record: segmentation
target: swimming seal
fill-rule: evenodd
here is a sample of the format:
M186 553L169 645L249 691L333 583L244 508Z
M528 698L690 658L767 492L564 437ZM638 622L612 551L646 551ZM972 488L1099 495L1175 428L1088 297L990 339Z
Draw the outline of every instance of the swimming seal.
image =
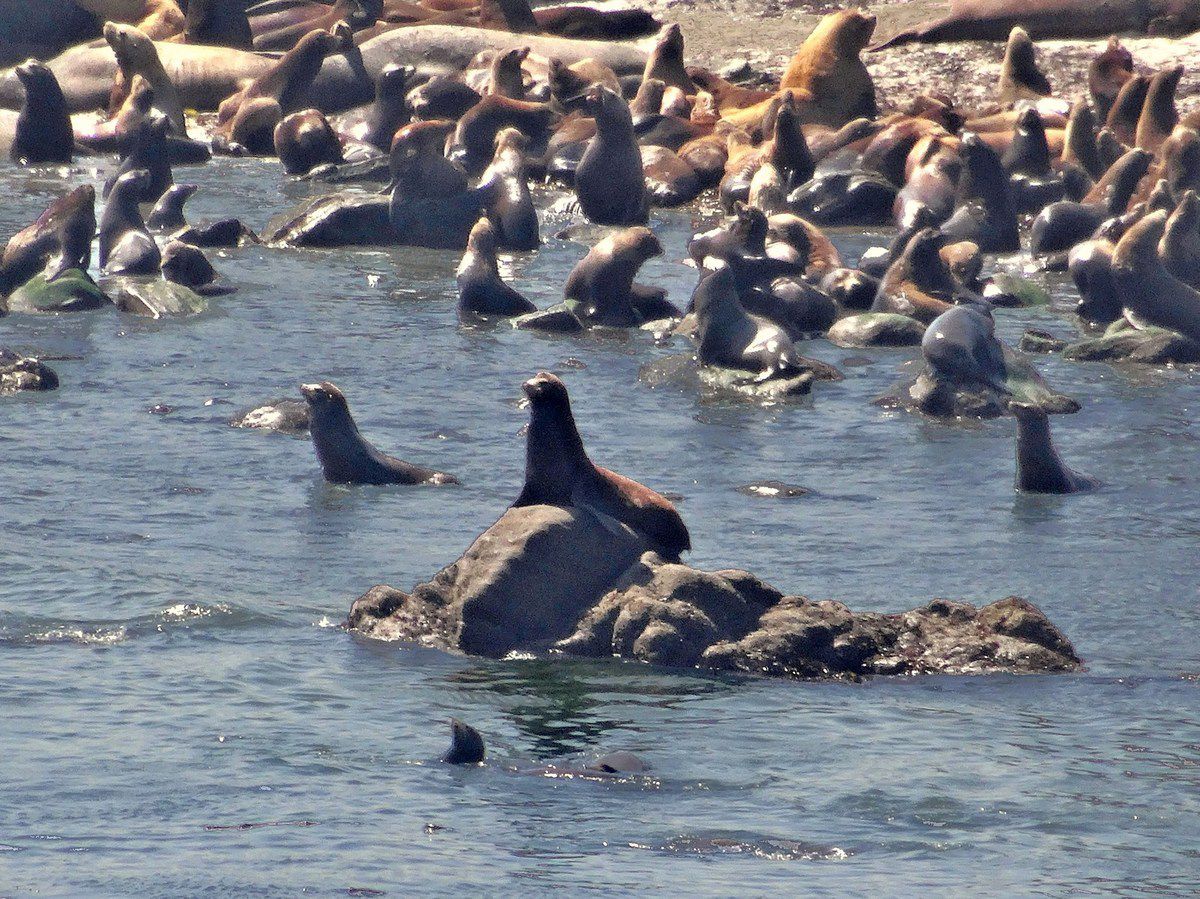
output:
M663 254L662 245L650 229L641 225L615 232L597 243L571 271L564 286L564 300L578 303L577 316L592 324L613 327L632 327L651 319L665 317L659 314L646 314L648 307L659 306L665 295L665 290L634 284L634 277L646 260Z
M456 271L459 298L458 309L460 320L466 314L490 316L515 316L537 311L537 306L505 283L499 272L496 256L496 241L492 223L483 216L471 230L464 255Z
M152 175L144 170L132 170L122 174L116 179L108 196L100 221L98 251L98 260L100 268L113 275L143 275L158 274L161 264L161 255L156 243L147 230L138 206Z
M1077 473L1065 465L1052 443L1047 413L1039 406L1011 401L1008 408L1016 418L1018 432L1016 452L1016 486L1021 492L1065 494L1091 490L1099 486L1099 479Z
M74 143L71 122L62 91L53 73L40 62L30 59L15 68L15 72L24 89L24 100L15 124L9 157L20 164L68 163L73 159Z
M469 765L480 764L484 761L486 753L484 741L479 732L472 727L457 719L451 719L451 745L447 752L442 756L441 761L447 764L458 765Z
M604 87L594 87L587 93L586 110L595 117L597 131L580 160L574 176L574 188L582 212L589 220L598 224L619 226L644 223L648 217L648 200L640 151L636 141L629 107L621 97Z
M523 391L529 400L530 422L527 434L525 482L513 508L541 504L588 509L602 520L614 519L633 530L667 561L678 562L681 553L692 548L687 528L673 505L663 496L635 481L594 464L587 455L573 417L566 386L558 377L547 372L541 372L523 384Z
M300 389L309 406L311 436L325 479L331 483L381 484L428 484L440 486L460 483L454 476L412 464L381 453L360 435L342 392L329 381L302 385Z

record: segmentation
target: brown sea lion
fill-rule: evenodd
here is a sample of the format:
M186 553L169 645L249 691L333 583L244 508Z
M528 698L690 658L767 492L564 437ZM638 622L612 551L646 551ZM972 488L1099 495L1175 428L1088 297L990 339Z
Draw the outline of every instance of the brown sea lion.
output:
M1137 126L1149 87L1149 77L1142 75L1134 75L1125 82L1111 106L1105 125L1123 145L1135 146Z
M568 66L559 59L555 58L548 61L547 80L551 95L567 110L579 108L583 104L587 90L594 85L601 85L616 93L622 92L620 82L613 71L596 60L589 58Z
M468 315L499 316L515 316L537 311L536 305L505 283L499 272L495 234L491 223L486 216L480 218L470 232L465 253L455 273L458 290L458 311L460 319Z
M90 263L92 242L96 231L95 204L95 190L89 183L76 188L53 201L36 221L13 236L6 245L0 264L0 295L6 295L44 270L48 281L71 269L86 271Z
M1151 78L1135 130L1135 145L1154 154L1171 134L1180 119L1175 104L1175 95L1184 70L1182 65L1157 71Z
M317 109L309 109L287 115L273 130L274 150L289 175L304 175L321 164L340 164L343 160L341 143L325 116Z
M476 173L482 170L492 158L497 136L504 128L513 128L525 135L533 145L544 147L552 128L562 117L552 104L514 100L499 94L491 94L484 97L459 119L448 148L448 155L460 162L469 172Z
M179 34L185 29L185 17L176 0L72 0L77 6L100 17L105 21L131 25L136 27L151 40L163 40Z
M1186 190L1167 220L1158 249L1160 258L1168 271L1175 277L1194 288L1200 288L1200 199L1195 190Z
M1193 127L1186 127L1181 123L1159 148L1158 155L1160 161L1159 174L1166 179L1174 197L1180 198L1187 189L1200 190L1200 133Z
M1088 74L1088 85L1090 94L1096 109L1096 114L1098 122L1105 122L1113 103L1125 82L1134 74L1132 54L1122 45L1116 37L1111 37L1104 51L1095 57L1089 65Z
M153 91L153 105L169 119L173 133L186 137L186 122L181 101L174 84L164 67L154 44L146 34L133 26L108 22L104 28L104 38L112 49L119 68L119 76L114 83L109 106L110 114L116 114L124 103L130 92L134 75L142 75Z
M1172 275L1163 265L1158 249L1165 230L1168 214L1162 210L1147 215L1131 227L1117 243L1112 262L1113 281L1127 317L1136 324L1156 326L1176 331L1194 341L1200 341L1200 292Z
M663 251L661 243L649 228L638 226L614 232L596 244L569 274L564 287L564 300L578 304L577 317L592 324L614 327L632 327L662 315L644 315L646 306L662 299L666 291L635 284L634 280L640 268L648 259L661 255Z
M912 237L898 258L893 261L881 281L871 311L908 315L927 324L951 307L962 290L939 254L945 240L935 228L923 228Z
M380 452L361 435L351 414L344 393L331 382L325 382L301 385L300 389L309 406L311 436L325 479L331 483L429 485L441 486L461 483L454 476L412 464Z
M1038 67L1034 45L1028 33L1019 26L1015 26L1009 36L1001 69L996 98L998 103L1008 106L1020 100L1035 100L1051 95L1052 89L1048 80Z
M1064 164L1076 166L1088 175L1093 181L1097 181L1103 176L1105 168L1101 161L1096 143L1096 118L1091 106L1086 99L1080 97L1072 106L1064 136L1064 144L1061 159Z
M688 530L672 504L661 495L637 482L596 465L588 457L574 420L565 383L552 374L542 371L522 386L530 405L530 424L527 432L525 484L512 507L519 507L543 504L587 509L602 518L614 519L634 531L665 559L677 562L682 552L692 549Z
M695 93L696 87L686 71L683 54L684 42L682 31L678 24L672 24L663 29L647 59L643 75L643 82L654 78L667 85L677 87L688 94Z
M780 82L780 89L796 91L803 122L829 125L837 129L859 116L872 118L878 114L874 84L859 55L871 38L876 22L876 17L851 8L825 16L791 59Z
M525 92L522 65L530 53L527 47L512 49L495 55L490 65L485 94L495 94L515 100L525 100Z

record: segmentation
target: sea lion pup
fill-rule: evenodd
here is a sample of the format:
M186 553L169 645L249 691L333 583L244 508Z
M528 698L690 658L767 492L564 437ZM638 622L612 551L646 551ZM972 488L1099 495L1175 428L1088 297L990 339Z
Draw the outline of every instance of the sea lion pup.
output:
M1194 190L1186 190L1166 222L1164 233L1159 245L1159 255L1166 269L1175 277L1192 287L1200 289L1200 198Z
M642 225L614 232L596 244L571 271L564 287L564 300L578 303L577 316L586 322L596 325L615 327L632 327L647 321L679 314L677 310L664 310L665 290L634 284L634 277L646 260L663 254L662 245L650 229Z
M524 153L529 143L524 134L513 128L503 128L496 134L494 155L491 163L481 176L480 185L486 188L488 212L497 232L496 236L501 246L514 250L534 250L541 244L538 217L528 185Z
M481 217L470 232L465 253L456 271L459 298L457 307L460 320L471 314L487 316L515 316L537 311L537 306L505 283L499 272L496 255L496 240L493 227L487 217Z
M381 484L428 484L440 486L461 483L454 476L412 464L381 453L361 435L350 412L345 396L333 383L325 382L301 385L300 391L308 403L310 414L310 433L325 479L332 483Z
M69 163L73 159L74 141L71 123L63 93L55 76L46 66L33 58L15 67L14 71L24 90L21 109L15 120L8 155L17 164Z
M243 0L188 0L183 37L186 43L229 47L236 49L253 50L253 37Z
M683 54L684 40L680 26L674 23L665 27L659 35L652 50L648 56L643 73L643 83L652 79L658 80L669 86L675 86L688 95L696 93L696 86L686 71Z
M96 230L95 205L95 189L87 183L54 200L34 223L21 230L8 241L0 261L0 296L6 296L43 270L47 281L52 281L72 268L85 273L90 264L92 243Z
M1111 37L1104 51L1097 55L1088 66L1088 86L1090 95L1095 107L1098 121L1102 122L1106 121L1110 110L1122 86L1134 74L1132 54L1120 44L1119 38Z
M484 740L477 730L461 721L455 718L450 721L451 729L451 746L441 759L442 763L457 765L471 765L480 764L485 760L486 752Z
M876 16L852 9L824 16L790 61L780 83L780 90L796 90L805 123L822 124L837 128L858 117L874 118L878 113L874 84L859 55L871 39L876 23Z
M1179 120L1175 102L1176 91L1184 70L1182 65L1157 71L1151 78L1135 130L1135 145L1152 153L1156 152L1172 133Z
M984 252L1016 252L1020 247L1016 216L1009 197L1008 180L998 155L975 133L967 133L959 144L965 167L959 181L956 202L956 210L941 230L953 241L972 241Z
M146 170L151 177L144 182L144 192L138 202L154 203L173 182L169 153L167 149L167 134L170 128L168 118L153 110L149 115L139 120L127 136L121 149L122 160L117 173L105 182L103 196L106 200L117 178L128 171Z
M1052 443L1047 412L1035 405L1010 401L1008 407L1017 421L1016 472L1016 488L1021 492L1065 494L1091 490L1100 486L1099 480L1093 477L1077 473L1065 465Z
M692 549L688 530L675 508L666 498L637 482L594 464L587 455L573 417L566 386L558 377L547 372L541 372L523 384L523 391L529 400L530 422L527 433L525 482L513 508L540 504L588 509L602 520L614 519L634 531L655 551L667 561L678 562L682 552Z
M582 213L595 224L620 226L644 223L648 217L648 202L641 155L635 136L629 107L619 95L603 87L593 87L587 94L586 109L595 119L597 131L580 160L574 176L574 188Z
M1051 95L1052 89L1048 80L1038 67L1034 45L1028 33L1018 25L1010 31L1002 65L996 99L1003 106L1010 106L1019 100L1037 100Z
M153 106L168 118L172 132L184 138L187 134L184 112L176 87L167 73L150 38L136 27L108 22L104 28L104 37L116 57L119 73L113 87L109 110L110 114L115 114L123 104L131 89L134 76L139 74L146 79L153 91Z
M912 236L902 252L891 264L881 280L871 311L904 314L928 324L951 307L956 301L963 299L966 293L951 273L939 254L945 239L940 232L932 228L923 228Z
M173 232L188 226L183 211L185 203L198 191L198 186L193 184L173 184L159 198L146 221L148 227L157 231Z
M1150 78L1144 75L1134 75L1125 82L1113 103L1105 122L1106 126L1123 145L1131 146L1135 144L1137 127L1149 88Z
M1158 247L1165 230L1167 214L1160 210L1149 214L1130 227L1117 243L1112 262L1114 284L1128 318L1136 325L1152 325L1176 331L1194 341L1200 342L1200 292L1172 275L1159 258Z
M273 140L275 152L289 175L302 175L321 165L343 163L342 146L337 136L324 115L318 109L308 109L287 115L274 129Z
M352 46L350 26L340 21L331 31L317 30L310 31L269 70L237 93L225 99L218 108L218 129L228 130L228 126L242 105L257 98L269 98L275 100L284 114L298 110L305 99L307 92L319 73L326 57Z
M161 255L156 243L147 230L138 205L151 178L150 173L144 170L133 170L122 174L116 179L108 196L100 221L98 251L98 261L101 268L112 275L145 275L156 274L160 271Z

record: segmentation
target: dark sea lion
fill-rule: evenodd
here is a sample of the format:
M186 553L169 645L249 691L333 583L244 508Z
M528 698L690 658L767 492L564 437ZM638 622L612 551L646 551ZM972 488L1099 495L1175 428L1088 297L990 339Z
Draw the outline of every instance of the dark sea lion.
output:
M1017 420L1018 435L1016 453L1016 488L1023 492L1064 494L1092 490L1100 485L1099 479L1077 473L1065 465L1052 443L1047 413L1039 406L1010 401L1009 408Z
M950 0L946 15L900 33L870 49L875 51L911 42L935 43L944 41L1003 40L1014 26L1023 26L1035 39L1105 37L1120 32L1146 32L1154 15L1153 9L1171 5L1172 0L1111 0L1102 4L1087 0Z
M110 113L116 113L128 95L135 75L141 75L148 82L154 93L153 98L154 107L167 117L174 133L180 136L186 136L186 122L182 104L174 83L164 68L155 45L148 36L135 27L108 22L104 28L104 38L111 48L116 59L120 75L114 83L109 106Z
M942 227L943 232L954 241L968 240L977 244L983 252L1014 252L1020 248L1016 216L1011 203L1006 175L998 155L974 133L967 133L960 145L965 165L959 182L955 213Z
M1174 277L1195 288L1200 288L1200 198L1194 190L1186 190L1169 216L1159 246L1159 254L1164 266Z
M1122 86L1134 74L1132 54L1122 45L1116 37L1112 37L1104 50L1093 59L1088 68L1088 86L1092 100L1095 105L1097 118L1101 122L1106 121L1110 110Z
M1051 167L1051 155L1042 118L1035 107L1027 107L1020 112L1013 140L1001 158L1002 164L1007 172L1038 176L1049 174Z
M325 117L319 110L309 109L287 115L274 129L273 140L275 152L289 175L304 175L319 165L342 163L343 159L341 142Z
M1122 303L1115 286L1112 271L1112 258L1117 241L1127 228L1127 224L1115 218L1102 224L1092 238L1080 242L1071 247L1068 256L1068 271L1080 297L1075 308L1077 315L1085 321L1101 325L1107 325L1121 318L1123 310Z
M538 25L545 33L563 37L617 42L647 36L659 30L662 24L649 12L641 8L602 7L580 4L562 4L540 7L532 11Z
M821 226L859 226L882 225L890 223L898 192L895 186L882 175L864 170L818 171L811 180L792 191L787 197L787 205L801 216Z
M130 170L117 177L108 195L100 221L98 249L98 260L100 268L113 275L145 275L156 274L160 271L161 255L157 245L147 229L138 205L151 179L150 173L144 170Z
M921 343L923 358L936 383L950 387L983 385L1004 394L1010 393L1006 383L1007 372L1002 345L994 335L995 325L990 313L978 306L970 304L953 306L929 323Z
M415 122L399 130L394 139L389 163L392 174L392 186L388 209L392 233L397 241L411 245L456 249L464 248L470 231L485 208L491 192L489 184L469 188L467 175L461 164L442 155L447 133L453 129L453 122Z
M196 184L173 184L159 198L146 221L149 228L159 231L173 232L188 226L183 211L185 203L199 190Z
M596 244L569 274L564 287L564 300L579 303L578 316L592 324L615 327L633 327L647 320L639 311L639 303L656 291L633 283L637 272L648 259L661 255L663 248L657 237L645 226L637 226L614 232Z
M647 221L648 208L641 154L636 141L629 107L620 96L602 87L594 87L588 92L586 108L595 118L597 131L584 153L575 172L574 187L583 215L597 224L618 226L636 224Z
M647 59L643 74L643 82L653 79L660 81L667 85L677 87L688 94L695 94L696 88L685 68L684 55L684 41L682 31L678 24L672 24L665 27L659 35Z
M486 752L484 741L479 732L472 727L457 719L451 719L451 746L441 759L444 763L456 765L471 765L480 764L485 760Z
M345 396L334 384L327 382L301 385L300 391L310 405L310 430L316 453L326 480L333 483L382 484L428 484L440 486L460 483L454 476L412 464L381 453L361 435L350 412Z
M122 149L122 160L117 173L105 182L103 195L106 199L117 178L126 172L143 169L151 176L144 184L145 192L139 200L145 203L154 203L173 182L167 139L170 124L166 117L154 111L137 123L128 136Z
M246 3L242 0L188 0L187 4L184 31L184 39L187 43L227 47L244 50L253 49L253 37L246 12Z
M170 240L161 252L161 269L164 279L187 287L204 296L232 293L234 289L218 283L218 275L201 249L178 240Z
M526 100L522 66L529 53L527 46L508 50L495 55L489 67L488 83L485 93L496 94L515 100Z
M1092 235L1106 219L1124 212L1139 184L1149 169L1152 159L1146 151L1135 148L1129 151L1113 164L1089 194L1080 202L1065 200L1050 204L1035 217L1030 232L1030 246L1032 254L1043 255L1067 252L1077 244Z
M1159 172L1167 181L1173 196L1179 199L1188 189L1200 191L1200 134L1191 127L1185 127L1181 124L1159 148L1158 155L1160 163Z
M490 316L516 316L537 311L536 305L505 283L499 272L496 255L497 244L492 224L486 217L482 217L471 230L464 255L456 271L456 280L458 288L458 311L461 320L466 314Z
M1184 70L1181 65L1157 71L1151 78L1135 130L1135 145L1152 153L1156 152L1171 134L1179 120L1175 104L1176 92Z
M1064 136L1064 146L1061 158L1064 164L1075 166L1087 174L1093 182L1099 181L1107 168L1102 164L1096 144L1097 133L1096 129L1097 123L1096 116L1087 100L1081 97L1072 106Z
M443 119L456 120L479 102L482 97L477 91L456 77L448 75L438 75L409 91L406 102L411 114L425 120Z
M614 519L630 528L667 561L678 561L681 553L691 549L689 532L672 504L661 495L637 482L596 465L588 457L574 420L565 383L552 374L542 371L522 385L530 405L530 424L527 432L525 484L512 507L543 504L587 509L600 517Z
M529 140L517 129L506 127L498 132L495 139L495 151L491 163L481 176L480 184L486 188L488 213L496 229L496 236L501 246L514 250L534 250L541 244L538 216L529 189L525 163L525 153Z
M507 30L519 34L536 34L542 30L527 0L479 0L479 24L483 27Z
M24 89L24 100L15 124L8 156L20 164L68 163L73 159L74 141L71 123L62 91L52 72L40 62L30 59L15 68L15 72Z
M1149 87L1150 78L1144 75L1134 75L1125 82L1110 108L1105 124L1120 142L1128 146L1135 145L1137 126Z
M825 15L789 62L780 83L780 90L794 90L804 122L828 125L836 129L859 117L874 118L878 113L874 84L859 54L868 44L876 24L876 17L855 8Z
M406 96L410 81L415 71L411 66L388 65L380 74L376 81L375 100L368 111L362 126L351 131L352 136L387 153L390 149L392 140L397 130L409 122L410 114L406 101Z
M1176 331L1194 341L1200 340L1200 292L1177 278L1166 269L1159 256L1158 247L1166 226L1167 214L1161 210L1146 216L1129 228L1117 243L1112 262L1114 283L1128 317L1137 324L1148 324Z
M1002 65L996 99L998 103L1007 106L1019 100L1036 100L1050 95L1052 91L1050 83L1038 67L1034 45L1028 33L1018 25L1010 31Z
M51 281L72 268L85 272L90 264L92 243L96 229L94 188L90 184L81 186L54 200L34 223L18 232L8 241L0 265L0 295L6 295L45 269L46 281Z

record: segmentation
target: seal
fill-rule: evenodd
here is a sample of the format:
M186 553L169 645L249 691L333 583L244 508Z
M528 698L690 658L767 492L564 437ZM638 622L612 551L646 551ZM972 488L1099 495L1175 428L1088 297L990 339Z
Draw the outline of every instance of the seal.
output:
M161 252L161 270L164 279L189 288L203 296L211 296L231 293L236 289L218 283L216 272L201 249L178 240L170 240Z
M524 155L529 143L524 134L514 128L505 127L496 134L493 160L481 176L480 183L486 187L488 213L495 227L499 244L507 249L527 251L536 249L541 243L538 217L529 188Z
M391 144L397 130L410 122L410 113L406 104L406 94L415 71L411 66L393 65L386 66L376 80L375 99L366 116L363 128L354 132L352 136L386 153L390 150Z
M110 114L115 114L123 105L131 90L134 75L142 75L153 90L153 106L169 119L172 132L186 138L186 122L182 104L174 83L167 73L152 40L136 27L108 22L104 28L104 37L116 58L120 74L114 83L109 105Z
M105 182L103 195L106 199L117 178L125 172L142 169L149 173L150 179L145 182L145 192L139 200L145 203L154 203L173 182L167 139L170 124L166 117L155 111L139 120L129 133L121 150L122 159L116 174Z
M1064 134L1062 160L1065 166L1074 166L1082 171L1094 182L1099 181L1106 169L1101 161L1097 147L1097 120L1094 112L1087 100L1081 97L1072 106Z
M1017 422L1016 471L1016 486L1019 491L1034 493L1065 494L1091 490L1101 486L1097 478L1077 473L1065 465L1052 443L1047 412L1038 406L1010 400L1009 407Z
M637 533L650 547L669 562L678 562L682 552L692 549L688 530L675 508L665 497L637 482L594 464L586 453L573 416L566 386L559 378L549 372L540 372L522 385L529 402L530 422L527 433L525 482L513 508L540 504L588 509L602 521L614 519Z
M409 245L459 249L465 247L470 231L484 210L491 191L488 184L469 189L467 175L461 164L442 155L447 135L454 127L450 121L414 122L400 129L394 138L389 163L392 174L392 188L388 208L390 227L395 239Z
M85 184L54 200L34 223L21 230L10 239L0 261L0 295L7 295L43 270L47 281L52 281L73 268L85 273L90 264L92 243L96 230L95 205L95 189L89 184Z
M518 47L495 55L489 67L485 94L495 94L515 100L526 100L522 66L529 54L529 47Z
M1097 120L1101 122L1106 121L1110 110L1122 86L1134 74L1132 54L1122 45L1116 37L1111 37L1105 49L1093 59L1088 68L1088 86L1092 101L1095 105Z
M1179 332L1193 341L1200 341L1200 292L1175 277L1165 268L1158 254L1158 246L1166 228L1167 214L1161 210L1149 214L1128 229L1117 243L1112 260L1113 282L1127 317L1136 324L1148 324Z
M455 718L451 720L451 743L450 747L440 760L444 763L455 765L474 765L483 763L486 755L484 740L476 729Z
M871 311L893 313L907 315L928 324L945 312L965 293L941 258L940 251L944 242L944 236L935 229L926 227L914 234L898 257L890 265L880 282Z
M440 486L460 483L454 476L412 464L381 453L361 435L350 412L345 396L333 383L327 382L301 385L300 390L309 405L311 436L325 479L331 483L428 485Z
M634 284L634 277L646 260L663 254L662 245L650 229L642 225L614 232L596 244L571 271L564 286L564 300L578 303L577 316L591 324L613 327L632 327L662 315L643 315L644 306L663 300L665 290Z
M342 145L327 119L318 109L307 109L287 116L274 128L273 141L275 152L289 175L302 175L321 165L343 163Z
M629 107L621 97L606 88L598 86L587 91L586 109L595 119L597 131L580 160L574 176L574 188L582 213L595 224L622 226L644 223L648 217L648 202L641 155L635 136Z
M513 100L497 94L486 95L459 119L447 154L463 164L466 169L473 173L481 171L492 157L497 135L501 129L508 127L515 128L528 137L532 143L544 149L551 129L560 119L560 114L551 104Z
M1052 89L1048 80L1038 67L1034 45L1027 31L1018 25L1013 27L1008 37L997 90L997 102L1004 106L1009 106L1020 100L1037 100L1051 95Z
M1134 75L1125 82L1110 108L1105 125L1123 145L1132 146L1136 143L1136 130L1149 88L1149 78L1144 75Z
M122 174L116 179L108 196L100 221L98 251L98 261L101 268L112 275L149 275L159 273L161 264L161 254L142 217L138 205L151 179L150 173L144 170L131 170Z
M196 184L174 184L161 195L152 210L147 220L148 227L158 231L173 232L188 226L183 212L184 205L199 190Z
M253 50L253 37L243 0L187 0L184 30L184 39L186 43L226 47L243 50Z
M24 100L14 125L9 153L10 158L19 164L69 163L73 159L74 141L71 123L64 96L56 78L46 66L31 58L14 69L24 89Z
M487 217L481 217L470 232L465 253L456 271L456 280L458 288L458 312L460 320L469 315L498 316L510 317L538 311L536 305L505 283L499 272L496 255L496 240L492 224Z
M1157 71L1151 78L1135 130L1135 146L1152 153L1156 152L1172 133L1179 120L1175 102L1177 89L1184 70L1182 65Z
M958 186L955 212L941 229L953 241L970 241L978 245L981 251L994 253L1018 251L1020 246L1016 216L1010 201L1007 176L998 155L976 133L969 133L963 137L960 147L965 165Z

